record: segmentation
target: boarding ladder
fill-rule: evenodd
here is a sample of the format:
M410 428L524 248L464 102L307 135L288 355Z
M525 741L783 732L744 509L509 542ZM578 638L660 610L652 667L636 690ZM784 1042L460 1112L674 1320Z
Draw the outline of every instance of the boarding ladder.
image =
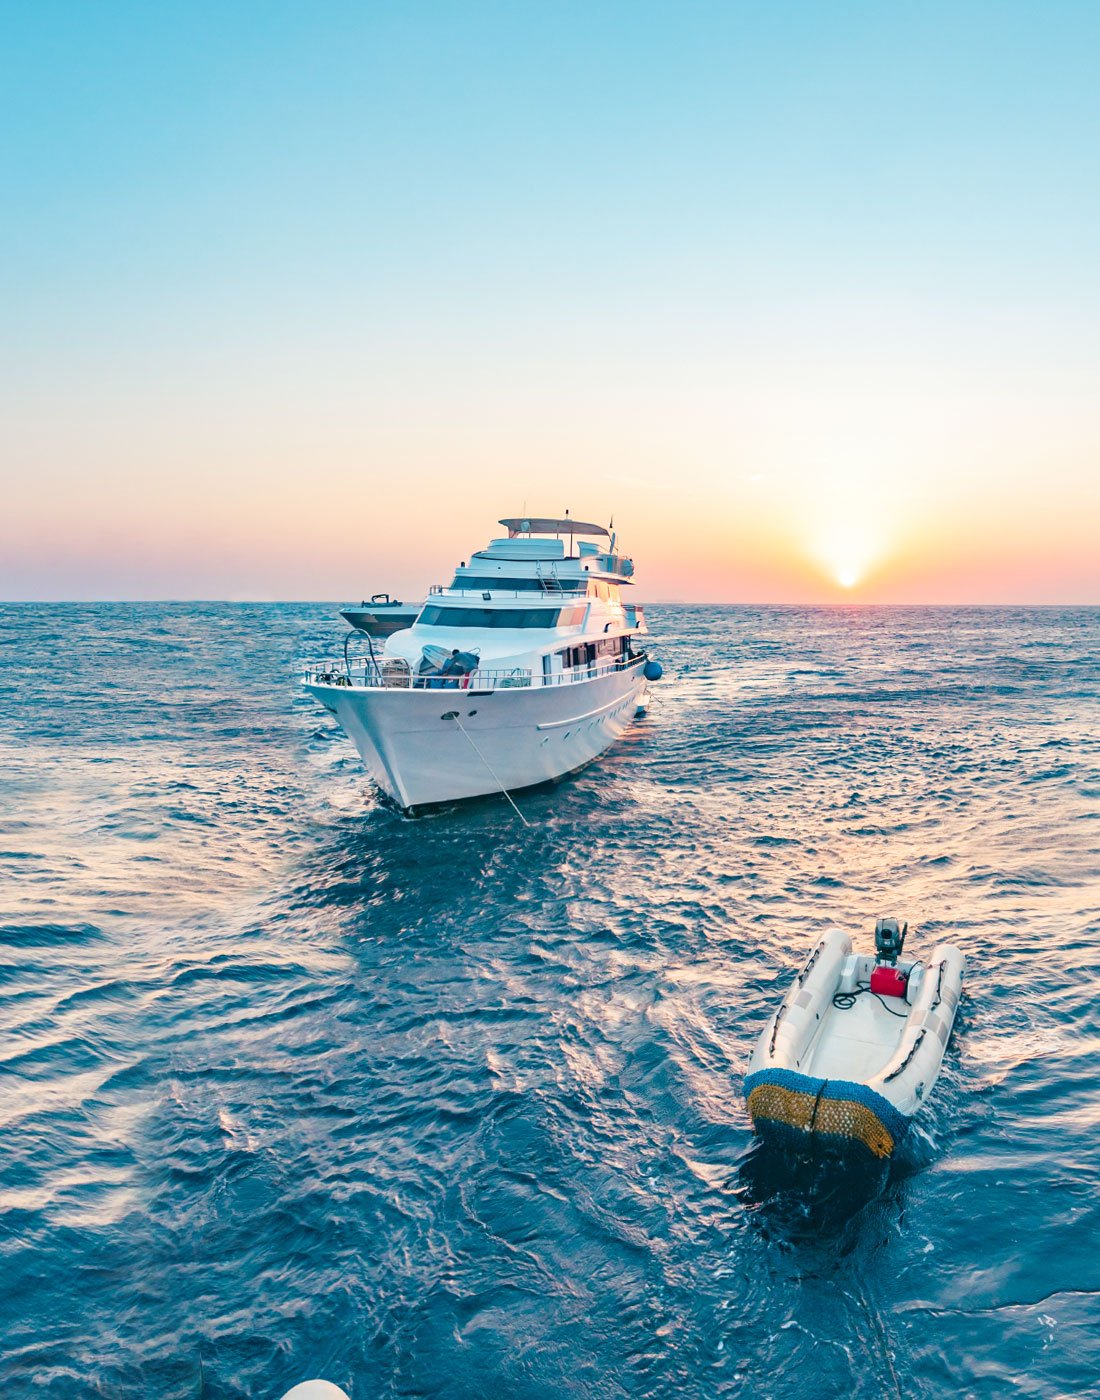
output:
M536 576L544 593L561 594L565 591L556 572L556 566L551 565L549 571L544 571L541 561L536 561Z

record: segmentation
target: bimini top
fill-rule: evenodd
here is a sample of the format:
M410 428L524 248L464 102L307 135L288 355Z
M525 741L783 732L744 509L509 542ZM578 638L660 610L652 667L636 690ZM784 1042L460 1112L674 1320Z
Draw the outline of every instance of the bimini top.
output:
M510 539L522 534L563 534L609 536L609 530L600 525L573 520L567 517L562 519L529 517L500 519L499 523L508 529Z

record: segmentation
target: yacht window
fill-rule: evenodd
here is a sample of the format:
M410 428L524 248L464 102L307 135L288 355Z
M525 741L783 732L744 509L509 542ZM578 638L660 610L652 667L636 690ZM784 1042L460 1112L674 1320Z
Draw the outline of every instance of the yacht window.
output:
M511 577L503 575L491 576L456 575L451 585L451 589L470 591L498 591L503 593L522 592L546 593L543 580L536 577ZM561 592L578 592L584 589L584 580L556 579ZM559 591L559 587L555 587L554 592Z
M564 649L560 654L564 668L585 667L618 659L626 654L627 639L622 635L610 638L603 638L593 642L583 643Z
M563 659L563 666L567 668L587 666L594 662L596 653L594 643L583 643L566 649L560 653Z
M573 609L541 608L480 608L444 606L429 604L423 608L418 619L418 625L446 627L502 628L550 628L558 625L560 614Z

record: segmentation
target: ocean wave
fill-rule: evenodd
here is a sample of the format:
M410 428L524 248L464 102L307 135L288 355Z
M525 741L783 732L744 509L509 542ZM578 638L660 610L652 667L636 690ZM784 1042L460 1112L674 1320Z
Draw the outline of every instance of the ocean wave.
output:
M1091 1070L1100 1033L1091 976L1100 924L1094 878L1100 838L1100 614L1089 610L651 608L654 644L667 666L654 711L600 762L558 786L519 797L529 831L496 799L405 821L371 795L347 740L294 691L296 660L337 635L331 611L314 605L72 605L65 673L52 674L48 609L0 609L8 692L0 727L5 807L0 819L0 991L5 1079L3 1394L270 1397L306 1374L327 1374L357 1395L671 1397L994 1393L1024 1374L1037 1394L1087 1394L1099 1360L1087 1291L1100 1159ZM865 1179L773 1158L754 1143L740 1085L751 1046L824 924L840 923L866 948L881 913L908 918L916 952L950 936L969 956L965 995L941 1080L899 1160Z

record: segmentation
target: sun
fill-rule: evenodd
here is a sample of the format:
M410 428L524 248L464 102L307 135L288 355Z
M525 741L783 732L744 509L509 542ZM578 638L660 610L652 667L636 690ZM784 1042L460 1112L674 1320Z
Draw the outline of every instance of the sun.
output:
M878 574L898 545L900 520L897 505L889 496L882 473L862 468L859 460L830 471L822 470L814 488L795 508L805 559L814 565L822 596L864 598L876 591Z
M858 520L850 516L844 520L830 522L819 528L811 548L820 566L841 590L849 593L860 585L875 562L881 548L880 542L874 531Z

